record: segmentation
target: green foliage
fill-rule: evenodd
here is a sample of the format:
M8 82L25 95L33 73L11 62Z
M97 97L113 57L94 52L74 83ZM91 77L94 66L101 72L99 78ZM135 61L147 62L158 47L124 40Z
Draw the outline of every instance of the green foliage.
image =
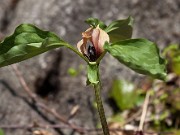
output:
M79 74L83 69L84 71L84 66L80 64L78 68L74 68L70 67L67 72L68 72L69 75L73 77L77 77L75 76L79 75Z
M136 92L134 90L134 85L124 80L115 80L113 83L113 85L110 93L110 97L114 100L118 107L119 108L122 110L130 109L133 108L136 103L138 96Z
M0 135L5 135L2 129L0 129Z
M113 21L105 30L108 34L110 37L110 42L114 43L115 42L122 40L129 39L131 38L133 29L132 24L133 26L133 18L131 17L126 18L128 19Z
M53 33L51 32L41 30L38 28L30 24L20 24L22 25L18 26L13 34L0 43L0 67L2 67L8 65L25 60L32 57L45 52L51 49L52 49L66 45L67 43L62 40Z
M158 50L154 43L144 39L123 40L131 38L132 32L132 25L133 21L132 17L128 17L127 19L114 21L108 27L101 21L96 18L89 18L85 22L94 27L98 25L108 33L110 37L111 42L118 41L114 43L110 46L106 44L105 47L106 50L121 62L132 69L139 73L143 74L150 75L156 78L163 79L165 78L165 65L164 67L165 61L160 58ZM65 46L73 51L77 54L87 62L89 62L88 59L70 45L58 37L53 33L46 31L41 30L38 28L30 24L22 24L16 28L14 34L8 37L0 43L0 67L1 67L22 61L55 48ZM91 65L93 64L88 64L88 72L92 73L93 69L96 67ZM93 83L97 81L89 74L89 81ZM75 75L77 73L71 70L69 72Z
M176 130L171 131L175 134L173 135L180 135L180 130L174 129Z
M123 116L119 113L117 114L116 114L109 118L108 121L112 123L113 122L118 123L122 125L125 123L125 120Z
M103 22L96 18L89 18L85 20L86 23L95 28L99 25L99 26L101 29L105 29L107 27Z
M157 115L152 115L151 118L155 121L153 121L155 128L155 129L159 130L163 129L163 130L167 129L165 128L165 124L161 121L165 121L166 119L169 115L169 111L168 110L164 110L161 114L160 113L157 120L156 116L157 118Z
M170 45L166 48L164 50L163 55L167 57L169 66L171 67L172 72L177 73L175 74L180 75L180 46L177 44L172 44Z
M104 48L113 56L120 62L124 64L133 70L141 74L149 75L155 78L165 80L166 74L166 69L165 60L160 57L158 48L157 47L154 43L149 41L145 39L128 39L130 40L125 40L114 43L110 45L107 45L105 44Z
M99 77L98 73L99 69L98 71L99 66L94 62L89 62L88 66L87 67L87 85L92 84L97 84L99 81L98 75Z
M72 76L73 77L74 77L78 75L78 71L77 70L73 68L69 68L68 70L68 74Z
M99 27L107 32L110 37L110 41L113 42L119 41L121 40L130 39L132 35L132 33L133 27L132 29L133 22L133 18L131 17L129 17L126 19L113 21L109 26L107 26L101 21L96 18L89 18L85 20L86 23L95 28L96 27L99 25Z
M179 100L180 94L180 90L177 84L176 86L176 83L178 83L178 78L171 80L171 84L163 82L159 83L156 82L154 86L153 86L155 90L154 89L154 93L151 96L151 108L152 106L151 114L151 118L149 119L152 119L151 127L152 127L157 130L166 131L173 129L174 127L179 125L177 122L179 118L180 106L180 98ZM154 111L157 110L158 108L158 111Z

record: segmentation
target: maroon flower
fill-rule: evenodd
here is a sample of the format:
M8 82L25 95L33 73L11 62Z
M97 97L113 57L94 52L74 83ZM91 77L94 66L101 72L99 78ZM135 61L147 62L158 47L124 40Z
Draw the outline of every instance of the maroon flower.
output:
M92 27L88 29L84 32L82 34L82 40L81 40L77 43L77 47L79 51L80 52L85 56L91 61L96 61L104 51L103 47L105 42L109 42L109 35L103 30L97 26L96 28L92 28Z

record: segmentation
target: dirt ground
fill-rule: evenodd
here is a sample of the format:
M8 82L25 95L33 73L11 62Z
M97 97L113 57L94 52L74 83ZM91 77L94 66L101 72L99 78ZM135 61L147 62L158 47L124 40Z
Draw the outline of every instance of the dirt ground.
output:
M74 45L81 39L81 32L89 27L84 23L84 20L90 17L96 17L106 22L107 24L116 19L122 19L131 15L135 20L133 38L137 37L146 38L155 42L156 42L161 49L165 46L171 43L180 43L180 0L145 0L89 0L0 0L0 35L9 35L14 31L15 27L22 23L32 23L44 29L55 32L66 41ZM86 74L85 70L86 66L84 62L72 52L64 48L60 49L56 49L18 64L17 65L31 90L39 95L39 99L49 107L57 110L64 118L68 118L73 107L77 105L80 107L78 112L70 121L84 127L92 128L97 125L97 113L93 106L94 99L93 97L94 93L91 87L85 87L86 79ZM59 121L46 112L35 107L24 91L17 78L11 66L0 68L0 125L26 125L34 123L55 124ZM105 103L108 96L108 90L110 89L113 78L123 78L136 83L137 84L141 83L143 76L135 73L119 63L111 57L108 54L103 61L101 67L102 79L104 86L102 93L105 105L106 115L109 116L112 114L112 107ZM5 129L6 135L28 135L32 134L31 131L19 129L20 130L8 130L10 129L6 130ZM63 134L67 135L74 134L70 129L62 130L55 130L51 129L50 131L55 135ZM68 74L68 69L70 67L80 71L78 75L74 77Z

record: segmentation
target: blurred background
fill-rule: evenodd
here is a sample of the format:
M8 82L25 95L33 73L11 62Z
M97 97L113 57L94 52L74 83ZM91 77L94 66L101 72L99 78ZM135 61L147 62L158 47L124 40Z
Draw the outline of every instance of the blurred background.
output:
M133 130L137 129L140 118L143 101L147 90L151 91L151 97L147 117L145 121L145 131L156 133L159 132L174 132L169 134L179 135L180 121L180 55L179 45L180 39L180 1L178 0L119 0L25 0L0 0L0 41L5 36L12 34L15 28L22 23L32 23L43 29L54 32L66 41L74 45L81 39L81 33L89 27L83 21L90 17L94 17L103 21L107 24L114 20L120 19L124 19L131 15L135 19L133 35L133 38L139 37L148 39L156 43L163 53L163 56L168 59L168 82L157 81L138 74L130 70L118 62L110 56L106 55L102 62L101 67L103 89L102 94L105 107L105 112L111 127L127 128ZM38 56L17 64L16 65L31 91L37 94L40 101L47 105L48 108L57 110L58 113L71 122L86 128L98 128L99 122L96 106L94 100L94 94L91 87L86 87L86 66L83 60L82 60L72 52L64 48L53 50ZM48 132L34 135L57 135L61 134L68 135L78 135L79 133L74 131L70 128L56 129L51 128L47 129L43 128L27 129L16 129L2 128L4 126L17 125L29 125L43 123L43 125L58 124L63 124L58 119L51 115L46 111L35 106L20 83L17 75L11 66L0 68L0 127L4 131L6 135L32 135L34 130L44 130ZM122 135L122 132L118 132L117 135ZM76 114L71 114L75 110Z

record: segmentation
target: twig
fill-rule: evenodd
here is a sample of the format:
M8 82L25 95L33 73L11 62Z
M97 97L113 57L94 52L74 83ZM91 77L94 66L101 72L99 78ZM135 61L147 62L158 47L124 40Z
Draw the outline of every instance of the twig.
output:
M5 129L26 129L41 128L69 128L69 126L61 125L50 125L40 124L34 125L36 124L26 125L19 125L15 124L17 125L0 125L0 128Z
M146 96L144 103L141 117L139 126L138 130L141 131L143 131L143 127L146 115L149 102L150 93L148 92L147 91Z
M70 112L70 117L69 115L68 120L72 119L77 113L79 110L79 105L75 105L77 106L74 106Z
M15 64L13 65L12 66L13 70L14 70L16 75L19 80L21 85L22 85L23 89L25 90L29 97L32 97L30 98L36 101L37 100L37 96L33 93L32 92L25 81L20 72Z
M138 111L129 118L128 118L124 124L122 125L125 125L131 122L140 116L142 112L142 109L139 109Z

